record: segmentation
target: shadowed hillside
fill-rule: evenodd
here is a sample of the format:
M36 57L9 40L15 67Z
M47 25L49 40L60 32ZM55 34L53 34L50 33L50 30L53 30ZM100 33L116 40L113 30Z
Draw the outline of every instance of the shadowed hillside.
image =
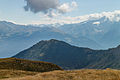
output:
M118 46L118 47L106 50L91 50L93 49L79 47L73 46L65 42L52 39L53 40L41 41L38 43L34 45L28 49L25 50L21 52L14 56L16 58L28 59L32 60L43 61L50 62L58 65L65 69L81 69L85 68L90 69L104 69L109 68L116 69L120 69L120 46Z
M4 70L2 69L15 70L20 70L29 71L40 72L44 72L56 70L62 70L60 67L54 64L45 62L35 61L26 60L13 58L6 58L4 59L0 59L0 71L1 69Z

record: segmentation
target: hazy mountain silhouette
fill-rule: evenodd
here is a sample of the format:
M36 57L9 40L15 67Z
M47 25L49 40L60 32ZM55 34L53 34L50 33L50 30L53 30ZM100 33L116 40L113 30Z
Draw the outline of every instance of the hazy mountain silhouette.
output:
M6 57L14 55L19 52L27 48L28 48L41 40L55 39L62 40L74 45L77 45L85 47L95 48L99 48L101 46L94 41L85 37L76 38L73 36L65 33L65 32L58 29L57 28L46 25L42 25L45 27L40 26L30 25L24 26L26 25L19 25L9 22L4 21L0 21L0 55L1 53L0 57Z

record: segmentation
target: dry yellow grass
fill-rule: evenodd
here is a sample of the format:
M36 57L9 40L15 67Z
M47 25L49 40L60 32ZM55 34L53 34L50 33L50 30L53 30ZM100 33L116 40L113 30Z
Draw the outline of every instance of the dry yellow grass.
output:
M31 72L27 71L15 70L8 70L0 69L0 80L2 79L11 78L17 78L19 77L30 76L28 75L32 76L38 74L38 72Z
M28 76L20 78L10 78L12 79L8 78L10 79L4 79L7 80L120 80L120 70L113 70L109 69L103 70L94 70L90 69L92 70L86 69L82 69L84 70L80 70L68 71L56 71L50 72L40 73L36 75L32 76Z

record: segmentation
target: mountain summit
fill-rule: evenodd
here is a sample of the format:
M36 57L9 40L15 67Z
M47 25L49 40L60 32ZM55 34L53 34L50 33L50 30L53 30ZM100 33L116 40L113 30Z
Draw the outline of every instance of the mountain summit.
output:
M86 49L87 50L89 51L90 49L79 48L74 46L72 46L65 42L56 40L55 39L51 39L51 40L40 41L40 42L34 45L30 48L21 52L14 56L14 57L18 58L27 59L34 60L38 60L39 62L39 60L43 61L50 62L57 64L65 68L67 68L71 66L72 69L72 65L76 64L76 61L82 64L85 64L84 61L86 59L82 58L85 57L86 54L84 54ZM77 60L82 59L79 61ZM68 65L68 66L65 65L69 64ZM82 66L81 64L81 69L82 67Z
M40 61L44 61L53 63L58 65L65 69L73 69L90 68L98 69L111 68L120 69L120 49L119 45L118 47L106 50L93 50L88 48L84 48L73 46L65 42L56 40L54 39L50 39L52 40L41 41L38 43L34 45L28 49L25 50L19 53L12 57L18 58L34 60Z

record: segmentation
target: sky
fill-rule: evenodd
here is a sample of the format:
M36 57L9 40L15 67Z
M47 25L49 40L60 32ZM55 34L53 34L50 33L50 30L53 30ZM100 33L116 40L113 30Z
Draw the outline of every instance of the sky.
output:
M120 10L120 0L45 0L41 0L43 3L40 5L44 6L44 9L40 8L42 6L39 6L40 2L32 4L32 1L40 1L38 0L4 0L0 0L0 21L4 21L2 20L14 22L20 24L44 24L51 23L56 21L60 22L59 21L65 20L63 19L70 17L74 17L86 15L95 13L108 12L114 11L116 10ZM38 5L37 8L33 5L35 4ZM58 3L58 4L54 1L60 1ZM51 9L47 8L49 7L53 8ZM51 1L53 1L56 3L54 3ZM25 6L27 6L26 8L25 10ZM49 3L46 2L48 1L49 1ZM52 2L50 4L50 1ZM31 3L29 2L31 1ZM42 1L46 1L44 2ZM52 13L52 17L51 15ZM30 4L27 4L28 3Z

